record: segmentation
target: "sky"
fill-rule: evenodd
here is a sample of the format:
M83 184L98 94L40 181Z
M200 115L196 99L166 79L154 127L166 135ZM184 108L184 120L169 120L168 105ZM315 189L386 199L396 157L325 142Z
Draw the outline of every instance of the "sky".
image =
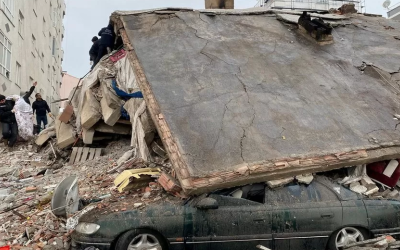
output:
M88 52L92 44L91 38L97 34L101 28L108 24L109 16L116 10L134 10L149 9L163 7L186 7L196 9L204 9L204 0L111 0L65 0L67 8L64 20L65 31L63 45L64 54L63 71L67 71L71 75L79 78L85 75L90 69ZM384 0L366 0L366 13L380 14L386 17L386 11L382 6ZM235 8L249 8L253 7L257 4L258 0L235 0ZM398 0L392 0L392 5L400 1Z

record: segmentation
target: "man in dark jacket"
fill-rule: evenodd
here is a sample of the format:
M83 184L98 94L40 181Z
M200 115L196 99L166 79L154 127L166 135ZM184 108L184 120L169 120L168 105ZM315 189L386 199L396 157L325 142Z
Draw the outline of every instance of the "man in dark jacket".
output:
M36 101L34 101L32 105L33 113L34 115L36 111L36 114L37 124L39 128L38 134L40 132L41 128L41 124L43 121L44 127L45 128L46 128L47 122L47 112L48 112L50 117L52 117L51 111L46 101L42 99L40 92L35 95L36 99Z
M89 52L90 60L93 63L96 59L98 54L99 48L99 40L97 36L94 36L91 41L93 42L93 44Z
M2 127L3 140L4 144L10 148L12 148L14 145L17 139L18 135L18 129L17 122L15 116L12 102L6 100L6 98L4 95L0 95L0 119Z
M103 56L107 54L107 49L108 47L111 51L112 50L114 45L115 39L114 26L112 22L110 21L107 27L101 29L98 34L98 35L102 37L99 39L99 49L98 54L95 61L94 60L94 65L92 66L92 70L93 69Z
M34 82L29 91L27 92L21 92L21 96L23 97L24 101L30 105L31 105L30 101L29 99L35 88L37 84L37 82Z

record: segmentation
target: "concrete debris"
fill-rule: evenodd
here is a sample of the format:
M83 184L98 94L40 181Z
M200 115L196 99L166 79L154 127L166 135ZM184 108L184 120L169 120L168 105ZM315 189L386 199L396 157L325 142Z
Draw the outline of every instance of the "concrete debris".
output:
M166 191L173 194L177 194L182 191L182 190L177 180L167 173L165 172L163 172L158 180L158 181L160 184L164 189Z
M313 180L314 178L312 174L307 174L309 175L304 175L296 176L296 180L300 183L309 185L307 184L310 184Z
M38 146L42 146L45 143L51 138L56 136L56 130L55 126L50 126L52 127L49 127L40 132L39 136L36 138L35 142Z
M80 114L82 127L88 129L92 128L101 118L102 117L100 112L101 108L100 104L96 99L91 90L87 90L86 93L85 97L83 101L83 108Z
M119 200L124 201L124 207L135 207L139 208L166 197L175 198L165 193L155 177L140 188L121 193L113 189L113 176L106 173L117 165L117 159L121 158L125 152L132 150L130 144L130 139L121 139L121 140L109 143L103 150L105 155L69 164L69 154L55 146L54 150L59 157L55 159L53 151L49 143L43 144L39 151L27 145L17 145L19 149L13 152L0 154L0 182L0 221L7 233L1 235L0 246L10 245L12 249L51 249L70 249L70 234L74 224L71 218L78 218L82 210L71 214L65 224L65 219L56 217L52 214L51 203L55 189L66 177L77 174L79 188L78 192L80 202L86 208L93 207L109 207L110 203ZM154 157L154 163L144 163L141 159L134 158L136 162L129 159L122 164L121 169L125 167L144 169L147 165L169 171L170 163L159 157ZM90 155L90 148L87 154Z
M76 138L73 132L73 126L69 124L66 124L62 122L58 119L56 119L55 124L57 139L57 146L61 149L65 148L73 144L74 143Z
M278 179L280 180L267 181L267 185L271 188L275 188L283 186L293 181L295 179L291 177L292 178Z

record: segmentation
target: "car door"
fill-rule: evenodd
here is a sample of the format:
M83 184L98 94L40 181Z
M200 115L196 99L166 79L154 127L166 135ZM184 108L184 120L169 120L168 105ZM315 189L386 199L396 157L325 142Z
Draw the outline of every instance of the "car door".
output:
M272 227L271 212L272 206L267 206L263 204L265 192L265 185L262 185L262 200L254 201L250 196L244 195L252 192L243 192L244 198L237 198L230 196L230 192L223 194L212 194L208 197L215 199L219 205L218 209L198 210L196 217L199 221L195 224L200 224L204 227L205 223L207 224L208 234L202 237L210 237L210 242L207 246L211 249L248 250L253 250L260 244L266 247L272 247L272 242L271 225ZM196 245L193 249L197 250L199 249ZM201 218L203 218L203 222L200 223ZM205 244L200 248L204 249Z
M369 199L365 199L364 202L367 211L369 228L374 234L386 234L400 231L400 203L388 200Z
M273 220L272 230L274 241L274 250L297 250L295 249L314 250L325 249L329 236L342 222L342 209L340 201L337 195L333 193L330 189L314 180L309 186L293 184L279 189L266 191L266 203L277 203L272 215L272 222Z

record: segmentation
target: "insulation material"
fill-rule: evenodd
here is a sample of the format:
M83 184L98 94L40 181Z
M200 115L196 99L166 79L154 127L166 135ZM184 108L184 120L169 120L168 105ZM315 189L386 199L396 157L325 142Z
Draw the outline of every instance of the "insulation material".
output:
M138 148L138 157L140 157L146 161L150 159L150 152L146 143L145 136L145 130L141 121L140 117L145 114L146 108L146 104L143 100L137 99L131 99L127 101L124 107L128 112L129 114L134 114L133 116L131 115L132 131L132 137L131 146L137 148Z
M132 93L134 92L141 91L140 90L137 84L135 75L133 70L127 57L128 56L124 56L115 63L115 66L117 70L117 76L116 76L119 87L121 89L128 93Z

